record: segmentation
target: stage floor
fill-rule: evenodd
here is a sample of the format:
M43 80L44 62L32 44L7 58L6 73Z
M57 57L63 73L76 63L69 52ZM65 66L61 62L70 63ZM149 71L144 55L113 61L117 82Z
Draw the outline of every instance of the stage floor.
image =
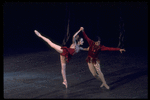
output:
M113 99L120 98L129 98L133 99L140 98L148 99L148 70L147 49L133 49L128 49L125 53L121 54L120 52L116 51L104 51L99 54L99 58L101 62L101 69L103 73L107 83L110 87L110 91L105 88L100 88L101 82L95 79L90 72L88 68L87 64L85 60L87 56L87 51L82 51L72 57L70 61L67 65L66 71L68 83L68 88L66 89L62 82L63 80L61 74L61 70L59 54L55 50L47 51L33 52L31 53L6 56L3 57L3 95L5 99L9 98L13 99L30 98L38 99L43 98L41 99L50 98L79 98L96 98L100 99L102 98L106 99L109 98Z

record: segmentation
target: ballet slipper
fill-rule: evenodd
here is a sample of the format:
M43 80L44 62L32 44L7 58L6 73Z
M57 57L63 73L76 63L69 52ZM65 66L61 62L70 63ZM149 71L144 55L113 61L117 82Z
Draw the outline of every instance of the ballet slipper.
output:
M106 86L105 87L106 89L110 89L110 87L105 83L103 83L100 87Z
M34 30L35 34L40 37L41 34L36 30Z
M65 81L61 84L64 84L66 87L67 89L67 81Z
M107 88L105 89L110 89L110 87L106 84L103 85Z

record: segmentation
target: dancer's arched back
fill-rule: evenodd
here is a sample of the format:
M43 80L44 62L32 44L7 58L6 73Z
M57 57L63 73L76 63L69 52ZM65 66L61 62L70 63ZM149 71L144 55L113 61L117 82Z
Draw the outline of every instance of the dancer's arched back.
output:
M87 51L87 48L83 48L79 46L82 45L83 45L84 41L83 42L83 38L80 38L80 40L78 34L81 30L80 28L73 36L73 41L70 47L70 48L65 47L67 46L60 46L54 43L49 39L43 36L36 30L34 30L35 34L39 37L41 38L46 42L59 53L60 53L61 68L61 71L63 79L63 83L66 87L67 88L68 84L67 86L66 71L66 60L68 63L72 55L76 54L77 53L81 50L83 50ZM76 42L77 38L78 40L80 41Z

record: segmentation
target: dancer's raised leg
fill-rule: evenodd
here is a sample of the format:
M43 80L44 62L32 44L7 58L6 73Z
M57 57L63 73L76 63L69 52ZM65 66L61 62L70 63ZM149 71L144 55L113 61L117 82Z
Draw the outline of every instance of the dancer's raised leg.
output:
M53 48L58 52L61 53L64 51L61 49L61 46L57 45L52 42L47 38L43 36L36 30L34 30L35 34L39 37L41 38L46 42Z
M60 55L61 67L61 72L63 79L63 83L66 87L66 89L68 85L67 85L66 72L66 65L65 56Z

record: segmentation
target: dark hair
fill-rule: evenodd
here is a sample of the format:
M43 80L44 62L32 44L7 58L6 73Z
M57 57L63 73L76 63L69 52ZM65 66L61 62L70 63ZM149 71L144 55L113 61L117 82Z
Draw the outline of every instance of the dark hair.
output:
M95 36L93 40L94 41L101 41L101 38L99 36Z

